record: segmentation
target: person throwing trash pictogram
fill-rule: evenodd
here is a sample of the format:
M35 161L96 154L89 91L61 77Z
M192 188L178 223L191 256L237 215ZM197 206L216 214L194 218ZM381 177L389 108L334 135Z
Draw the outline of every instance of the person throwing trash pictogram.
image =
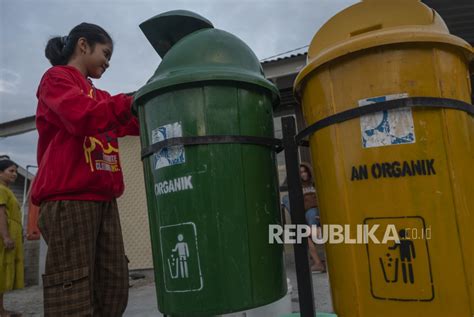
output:
M416 258L414 243L406 238L406 229L399 230L400 242L401 243L397 243L393 246L388 248L391 250L394 250L399 247L402 273L404 283L407 283L409 278L411 284L414 284L415 280L414 278L413 265L412 261Z
M183 242L184 238L182 234L179 234L177 238L178 241L172 251L171 259L172 258L171 264L168 258L168 262L171 275L173 279L178 278L188 278L189 274L187 260L189 257L189 250L187 242ZM172 267L176 268L176 272L174 275L172 272ZM177 255L173 254L177 252Z

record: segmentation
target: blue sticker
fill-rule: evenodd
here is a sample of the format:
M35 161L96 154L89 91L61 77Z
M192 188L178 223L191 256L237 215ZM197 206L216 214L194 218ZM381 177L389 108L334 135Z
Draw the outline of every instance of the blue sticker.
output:
M185 163L185 153L184 146L178 145L179 146L174 146L163 148L158 152L154 154L154 166L155 170L165 167ZM152 131L152 142L153 144L164 140L176 137L182 137L182 128L180 122L175 122L177 123L168 124L157 128Z
M362 144L364 148L378 147L383 146L415 143L416 142L414 127L412 112L411 108L401 108L403 109L386 110L372 114L363 116L360 118L360 122L362 139ZM397 94L370 98L359 100L359 106L363 106L379 102L404 98L408 97L408 94Z

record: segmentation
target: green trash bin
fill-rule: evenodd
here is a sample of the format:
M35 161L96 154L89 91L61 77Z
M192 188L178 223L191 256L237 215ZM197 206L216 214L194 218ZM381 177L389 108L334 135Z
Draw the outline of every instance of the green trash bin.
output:
M268 225L280 223L279 203L275 151L270 146L240 143L217 144L213 143L189 146L175 145L153 150L150 146L169 139L202 136L251 136L271 139L274 135L272 109L279 101L278 89L264 77L260 63L249 47L234 35L214 28L210 22L200 16L188 11L172 11L153 17L139 26L163 60L149 82L137 92L134 109L140 120L142 152L159 310L163 313L174 316L209 316L244 310L272 303L287 294L283 260L283 246L268 243Z

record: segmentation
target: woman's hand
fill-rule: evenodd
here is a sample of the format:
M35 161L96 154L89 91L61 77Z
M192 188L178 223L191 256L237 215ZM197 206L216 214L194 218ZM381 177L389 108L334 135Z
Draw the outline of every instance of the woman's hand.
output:
M3 238L3 242L5 247L5 249L9 250L13 250L15 247L15 242L8 236Z

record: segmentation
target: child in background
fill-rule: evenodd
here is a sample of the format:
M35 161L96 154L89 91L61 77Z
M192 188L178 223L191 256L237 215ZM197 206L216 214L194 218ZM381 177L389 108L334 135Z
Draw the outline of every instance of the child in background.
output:
M300 177L302 186L304 203L304 209L306 222L311 228L312 235L307 239L309 255L313 263L310 270L314 273L323 273L327 271L324 263L319 256L316 246L312 239L313 236L320 237L321 223L320 224L318 205L316 192L311 171L311 166L307 163L304 162L300 164ZM291 208L288 194L285 194L281 199L281 207L289 213L291 212ZM287 187L287 178L283 183L282 187Z
M311 166L307 163L300 163L300 176L302 185L304 201L305 216L307 224L312 227L313 230L316 227L320 228L321 226L316 191L314 186L313 179L311 171ZM315 245L312 239L308 239L308 245L310 256L313 260L313 264L311 267L312 272L317 273L322 273L327 271L323 262L320 258Z

